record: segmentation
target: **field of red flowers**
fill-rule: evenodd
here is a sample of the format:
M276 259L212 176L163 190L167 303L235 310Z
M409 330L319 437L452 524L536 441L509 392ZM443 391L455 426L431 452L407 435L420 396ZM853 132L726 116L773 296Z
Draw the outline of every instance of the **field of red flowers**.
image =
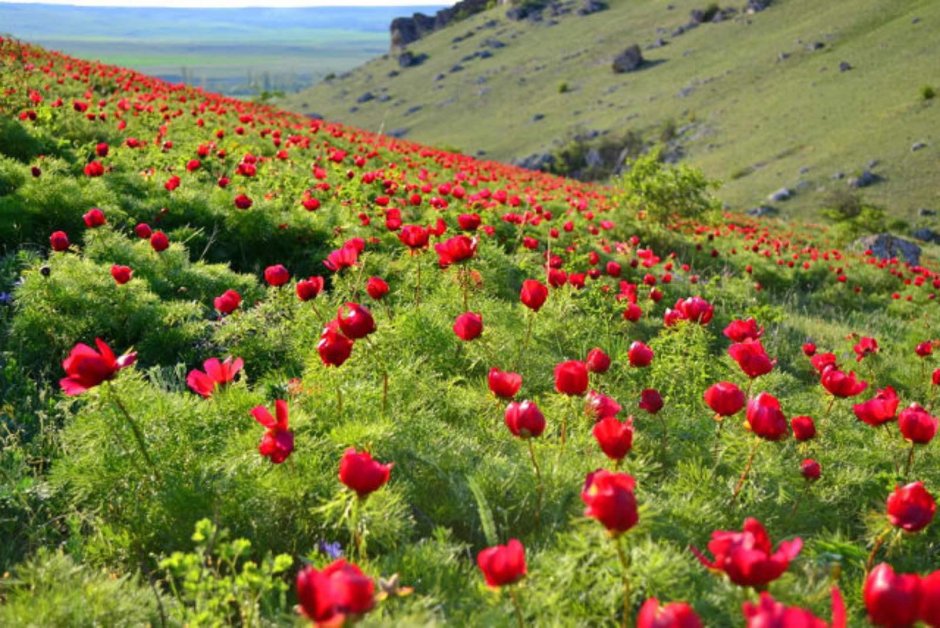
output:
M726 626L940 625L940 528L933 522L940 485L934 413L940 380L937 271L830 247L823 229L756 222L733 214L701 224L677 217L664 225L620 206L617 189L591 186L450 153L176 85L4 39L0 46L0 507L0 625L183 625L363 624Z

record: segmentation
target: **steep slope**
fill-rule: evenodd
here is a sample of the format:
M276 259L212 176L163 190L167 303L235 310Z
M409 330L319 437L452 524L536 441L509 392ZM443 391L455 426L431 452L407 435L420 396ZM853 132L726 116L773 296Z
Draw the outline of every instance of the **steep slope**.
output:
M779 0L764 11L698 27L674 36L676 28L689 22L690 10L705 8L702 1L613 0L609 9L581 17L573 11L537 22L508 20L504 6L481 14L411 44L410 51L428 58L417 67L400 68L395 55L381 57L345 76L288 99L285 106L374 130L402 134L410 139L449 146L493 159L510 160L555 150L575 134L615 137L631 130L656 140L664 128L677 130L676 142L691 163L725 182L722 197L735 207L755 206L780 187L788 187L795 195L777 205L785 214L812 215L831 189L846 189L849 179L869 168L880 180L862 190L865 198L907 218L919 219L918 210L940 205L936 103L921 98L921 87L940 84L940 56L929 35L940 29L940 4L926 0L862 0L822 4L808 0ZM645 48L662 38L667 45L642 51L648 62L639 71L614 75L610 60L633 42ZM842 61L852 67L840 72Z

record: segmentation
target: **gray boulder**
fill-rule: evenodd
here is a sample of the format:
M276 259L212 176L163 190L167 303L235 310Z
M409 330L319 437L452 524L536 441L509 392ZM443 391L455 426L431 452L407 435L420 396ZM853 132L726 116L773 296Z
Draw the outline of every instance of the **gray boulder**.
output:
M860 188L867 187L876 183L880 180L879 176L867 169L862 171L862 172L858 177L850 178L848 182L849 187L856 188Z
M895 258L902 259L910 265L918 265L920 261L921 248L914 243L889 233L882 233L859 238L853 245L864 250L871 250L873 255L882 260Z
M580 16L584 16L599 12L607 9L608 5L604 2L599 0L584 0L581 6L576 13Z
M414 67L419 65L425 61L428 57L425 53L416 54L411 51L406 51L399 55L397 59L400 68L405 68Z
M779 213L778 209L772 206L766 205L761 205L750 209L746 211L747 215L754 217L766 217L775 215Z
M923 242L940 243L940 234L929 228L920 228L912 232L913 237Z
M768 196L768 200L775 202L779 202L787 200L794 194L789 188L784 187L779 189Z
M639 45L633 44L615 57L612 64L612 67L615 73L624 73L634 71L641 67L644 63L644 59Z

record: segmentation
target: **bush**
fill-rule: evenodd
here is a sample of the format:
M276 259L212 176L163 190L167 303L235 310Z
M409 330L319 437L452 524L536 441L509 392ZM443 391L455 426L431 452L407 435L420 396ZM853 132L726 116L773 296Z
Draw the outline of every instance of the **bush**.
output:
M925 85L921 87L920 92L921 98L926 101L934 99L936 95L936 91L934 87L929 85Z
M718 211L721 203L709 192L718 187L718 183L705 177L701 171L686 165L672 166L662 163L660 147L629 163L629 169L620 180L621 193L617 199L634 212L642 212L646 218L663 225L675 218L709 221Z

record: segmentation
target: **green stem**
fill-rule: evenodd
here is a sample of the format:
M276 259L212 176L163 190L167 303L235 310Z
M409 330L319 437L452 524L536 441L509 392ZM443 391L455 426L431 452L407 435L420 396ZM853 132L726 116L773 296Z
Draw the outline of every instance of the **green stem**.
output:
M876 557L877 553L883 545L887 535L890 533L891 529L889 526L877 536L874 542L873 547L866 561L865 568L866 575L870 572Z
M911 444L908 455L906 468L904 476L906 480L908 478L911 472L914 460L915 448L915 443L911 441Z
M153 460L150 455L142 432L138 424L132 417L114 389L110 384L108 388L112 400L130 426L140 452L146 462L150 468L157 477L160 475Z
M361 527L361 511L365 498L356 495L352 511L352 539L358 561L361 563L366 560L365 546L363 541L363 537Z
M518 353L514 368L518 370L520 364L523 356L527 350L531 337L533 325L534 317L531 312L526 312L527 323L526 332Z
M622 538L622 534L617 537L612 538L614 543L622 569L622 576L624 593L623 602L623 615L621 623L622 628L626 628L631 624L630 601L630 595L631 591L629 577L629 559L623 547Z
M508 590L512 604L514 608L515 615L517 622L517 626L520 628L524 628L525 624L522 609L518 597L515 585L510 585Z
M420 306L420 299L421 277L421 265L419 256L415 256L416 278L415 295L414 295L416 307Z
M731 501L732 506L733 505L742 489L753 463L757 449L760 443L760 439L755 439L745 466L741 474L735 487Z
M535 474L537 481L537 498L536 521L536 529L541 529L541 513L544 501L544 486L540 470L535 453L533 441L530 437L527 441L530 457L533 465Z

